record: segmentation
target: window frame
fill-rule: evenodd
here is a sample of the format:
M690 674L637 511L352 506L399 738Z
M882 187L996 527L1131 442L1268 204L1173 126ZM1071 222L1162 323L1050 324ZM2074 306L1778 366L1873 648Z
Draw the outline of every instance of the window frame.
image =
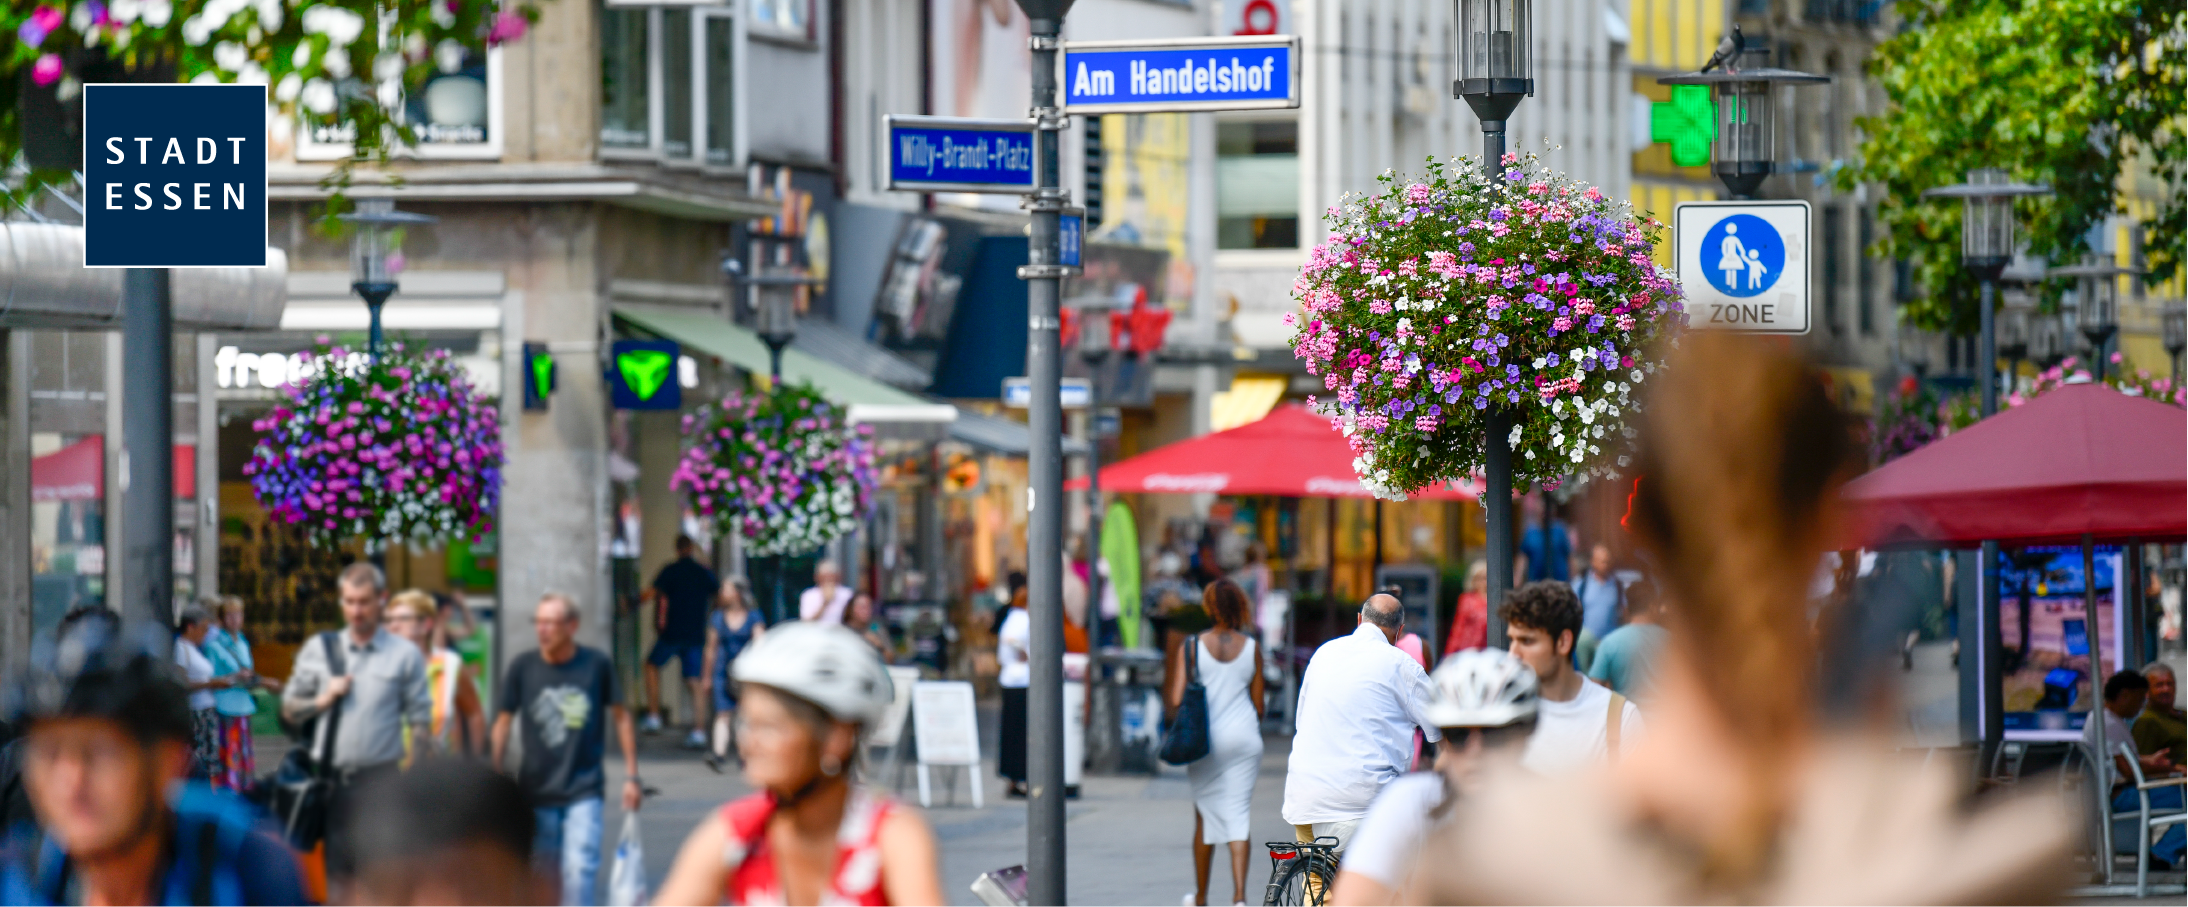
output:
M609 8L646 10L647 143L645 148L599 145L602 160L653 162L671 168L695 170L710 175L741 175L748 156L745 92L749 37L747 31L748 17L739 13L740 3L680 3L648 5L609 3ZM689 15L690 64L690 149L684 156L671 156L665 151L667 118L666 16ZM723 18L730 22L730 162L717 164L708 161L709 104L715 87L708 77L708 25Z
M1260 247L1226 247L1221 245L1221 226L1223 217L1220 211L1222 161L1225 156L1220 149L1220 132L1223 125L1271 122L1290 122L1294 127L1292 158L1295 163L1295 180L1304 180L1306 176L1306 123L1296 110L1249 111L1217 116L1212 132L1216 147L1212 149L1215 162L1215 191L1218 201L1215 219L1214 252L1221 257L1298 255L1311 247L1308 231L1314 220L1309 214L1309 193L1303 184L1293 188L1299 204L1295 214L1295 243L1290 246ZM1250 154L1233 157L1258 157Z
M497 161L504 157L506 119L503 86L503 47L493 46L486 49L487 128L488 140L480 143L421 143L398 150L397 156L418 160ZM350 158L354 153L354 145L349 142L320 142L312 139L310 128L298 118L293 158L300 163L334 161Z

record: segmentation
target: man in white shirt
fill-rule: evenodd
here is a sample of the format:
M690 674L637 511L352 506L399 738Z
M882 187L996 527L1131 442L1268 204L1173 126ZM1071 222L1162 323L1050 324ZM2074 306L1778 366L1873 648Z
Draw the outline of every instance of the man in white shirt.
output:
M1428 715L1434 689L1420 665L1394 645L1404 631L1403 609L1396 597L1380 594L1370 597L1361 608L1354 633L1325 643L1315 652L1300 684L1298 720L1288 766L1282 814L1302 843L1327 835L1338 838L1340 851L1382 788L1407 770L1413 757L1412 732L1418 727L1430 742L1442 740L1440 731Z
M1540 684L1537 725L1522 758L1522 765L1538 773L1551 774L1572 771L1632 749L1643 728L1639 709L1623 696L1581 674L1573 665L1573 649L1583 625L1583 609L1572 589L1563 582L1549 580L1530 583L1508 593L1499 611L1507 625L1511 652L1535 671Z

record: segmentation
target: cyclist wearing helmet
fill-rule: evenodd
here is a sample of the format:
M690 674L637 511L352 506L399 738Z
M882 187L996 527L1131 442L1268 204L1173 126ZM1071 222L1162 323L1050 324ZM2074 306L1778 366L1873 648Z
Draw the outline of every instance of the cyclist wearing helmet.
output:
M1410 774L1391 782L1371 805L1343 856L1331 904L1352 907L1392 904L1410 874L1427 831L1450 810L1452 803L1473 788L1484 765L1498 761L1516 764L1535 725L1539 693L1536 675L1525 662L1505 651L1476 649L1453 653L1431 676L1434 697L1428 705L1428 718L1444 731L1445 745L1439 748L1433 771Z
M35 649L31 669L8 685L8 719L26 731L22 749L23 778L38 821L11 829L0 852L0 904L299 904L308 900L294 854L240 797L185 778L191 766L192 725L187 690L168 658L165 633L157 627L123 627L107 612L73 616Z
M736 741L747 779L761 791L725 805L690 833L654 903L665 905L736 903L944 904L940 887L936 845L931 831L917 812L852 779L865 731L884 714L893 697L892 681L874 650L855 633L837 623L791 622L753 641L732 665L732 679L741 685Z

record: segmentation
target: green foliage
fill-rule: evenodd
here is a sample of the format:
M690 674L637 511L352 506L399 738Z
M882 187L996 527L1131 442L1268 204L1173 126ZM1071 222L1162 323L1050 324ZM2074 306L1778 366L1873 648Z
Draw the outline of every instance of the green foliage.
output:
M352 136L352 155L327 182L337 195L329 215L345 206L340 196L355 162L385 163L418 138L401 116L404 86L415 86L435 72L455 70L465 54L520 38L539 14L533 0L58 0L42 3L15 1L0 16L0 86L12 101L23 82L54 90L65 104L79 96L84 68L114 61L133 69L172 67L179 81L267 84L276 136L292 121L300 129L327 127ZM0 211L20 207L45 186L70 182L66 171L37 170L11 182L0 200ZM16 163L22 149L22 113L12 102L0 117L0 159Z
M2016 204L2028 251L2056 263L2076 261L2088 248L2087 233L2109 215L2124 212L2117 189L2124 171L2151 166L2165 188L2163 203L2143 221L2152 280L2177 275L2184 259L2182 224L2188 217L2188 180L2183 170L2188 121L2183 51L2188 45L2188 13L2181 4L2112 0L1900 0L1899 16L1914 25L1877 47L1870 68L1891 101L1884 115L1859 119L1862 160L1835 175L1842 191L1875 182L1887 190L1879 215L1887 233L1878 243L1879 254L1912 260L1924 297L1907 305L1905 319L1926 329L1973 334L1977 319L1977 283L1959 266L1960 202L1921 200L1921 191L1962 181L1969 169L1998 166L2022 181L2049 183L2056 194ZM2046 289L2054 301L2062 284Z

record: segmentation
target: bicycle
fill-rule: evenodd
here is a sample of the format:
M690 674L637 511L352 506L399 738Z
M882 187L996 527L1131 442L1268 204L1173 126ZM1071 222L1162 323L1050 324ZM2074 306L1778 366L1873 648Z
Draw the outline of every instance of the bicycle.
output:
M1272 863L1271 874L1264 898L1264 905L1321 905L1327 903L1337 877L1339 838L1323 835L1311 843L1269 842L1267 846Z

